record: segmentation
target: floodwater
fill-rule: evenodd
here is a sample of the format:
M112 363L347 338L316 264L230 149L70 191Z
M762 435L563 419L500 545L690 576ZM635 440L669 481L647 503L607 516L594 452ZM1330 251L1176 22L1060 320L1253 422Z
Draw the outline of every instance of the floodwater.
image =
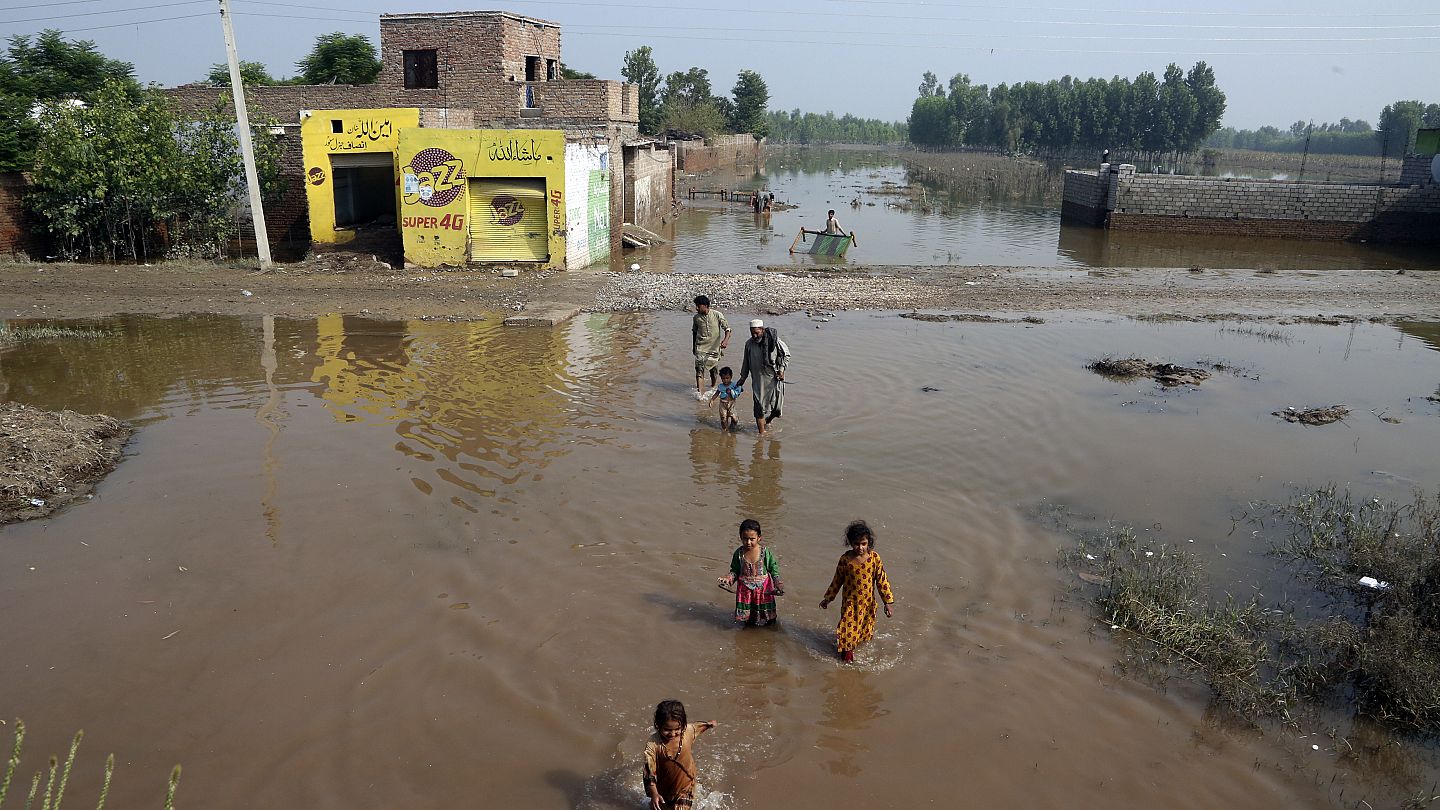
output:
M774 319L794 351L786 409L775 438L723 433L691 394L686 314L584 316L557 330L341 318L119 318L86 325L112 331L101 340L22 345L0 355L5 397L38 406L110 413L141 425L124 461L86 504L0 532L0 712L28 722L26 776L82 726L88 732L67 796L94 798L105 751L118 757L111 807L159 806L170 765L184 764L178 806L214 808L475 807L640 808L639 757L655 702L677 696L697 719L721 722L697 747L702 808L974 806L1232 808L1393 806L1440 778L1425 750L1376 744L1349 752L1320 728L1246 730L1226 721L1201 689L1178 682L1163 692L1117 673L1109 626L1096 623L1054 556L1070 541L1057 524L1119 521L1205 556L1221 589L1239 594L1283 582L1250 532L1231 523L1248 502L1331 482L1392 499L1440 479L1440 405L1426 400L1440 382L1440 330L1434 325L1153 324L1082 312L1049 314L1044 324L922 323L882 312ZM852 518L871 521L899 604L853 667L837 663L828 644L837 612L817 609ZM739 519L758 518L788 584L778 629L736 630L715 579L727 565ZM1188 390L1112 382L1083 369L1091 358L1132 353L1189 364L1204 357L1240 369ZM1317 429L1282 423L1271 410L1339 402L1354 409L1345 422Z
M787 151L768 159L762 167L729 168L683 179L677 192L687 205L673 223L660 229L673 243L612 258L616 267L637 263L652 272L742 272L764 265L805 267L877 264L952 264L1088 268L1121 267L1183 267L1328 270L1440 269L1440 254L1428 248L1227 236L1110 231L1059 222L1063 170L1011 178L999 169L982 183L984 191L959 191L924 179L903 167L898 153L816 150ZM843 259L789 253L801 228L823 230L828 209L835 209L842 227L856 233L857 242ZM780 204L791 205L767 216L755 214L746 202L722 202L713 197L686 198L688 189L769 189Z

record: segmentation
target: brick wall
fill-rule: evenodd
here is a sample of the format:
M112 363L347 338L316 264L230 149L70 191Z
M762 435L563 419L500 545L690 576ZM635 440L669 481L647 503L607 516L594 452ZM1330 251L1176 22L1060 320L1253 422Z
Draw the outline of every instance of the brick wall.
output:
M534 84L534 97L542 120L602 120L638 124L638 89L632 85L606 80L569 80Z
M759 163L763 141L758 141L748 134L713 136L702 141L674 141L670 144L676 152L676 168L692 173L711 170L723 166Z
M23 206L23 198L30 185L28 177L20 172L0 173L0 253L13 256L19 254L40 258L44 253L44 247L37 224Z
M556 23L499 12L460 12L437 14L380 15L382 69L376 85L391 89L393 106L444 107L469 107L477 109L477 118L483 121L498 115L512 115L523 102L523 86L526 76L526 56L540 57L538 81L544 83L548 61L560 61L560 29ZM439 87L432 89L404 89L403 53L407 50L436 50Z
M672 195L672 152L661 145L625 146L624 185L624 221L644 226L658 221L669 214Z
M1101 188L1105 179L1083 172L1066 172L1063 210L1077 220L1096 219L1097 210L1110 209L1104 221L1112 229L1181 231L1320 239L1354 239L1431 244L1440 242L1440 185L1413 186L1296 182L1133 174L1133 168L1125 166L1111 176L1108 205Z
M253 123L272 118L284 124L298 124L300 110L331 109L358 109L402 106L394 103L378 84L360 86L340 85L255 86L246 88L246 102ZM166 94L182 112L198 112L214 107L217 102L223 100L227 111L233 109L229 87L217 87L206 84L191 84L165 90Z
M1436 183L1432 167L1432 162L1436 156L1429 155L1411 154L1403 158L1400 185L1432 185Z
M1062 198L1062 221L1072 221L1093 226L1100 226L1104 224L1107 212L1106 201L1106 179L1099 176L1097 172L1069 170L1065 173Z

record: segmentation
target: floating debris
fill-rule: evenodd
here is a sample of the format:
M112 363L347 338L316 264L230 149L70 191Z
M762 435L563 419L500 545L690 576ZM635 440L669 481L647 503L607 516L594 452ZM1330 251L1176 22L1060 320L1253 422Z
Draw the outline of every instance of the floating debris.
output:
M1148 376L1165 387L1173 387L1185 385L1198 385L1210 377L1210 373L1201 369L1181 366L1170 363L1152 363L1143 358L1111 358L1107 357L1092 361L1085 368L1105 376L1118 379L1131 379Z
M1350 413L1350 409L1342 405L1331 405L1333 406L1302 409L1288 407L1283 410L1272 412L1272 414L1283 419L1288 422L1316 426L1330 424L1341 420Z

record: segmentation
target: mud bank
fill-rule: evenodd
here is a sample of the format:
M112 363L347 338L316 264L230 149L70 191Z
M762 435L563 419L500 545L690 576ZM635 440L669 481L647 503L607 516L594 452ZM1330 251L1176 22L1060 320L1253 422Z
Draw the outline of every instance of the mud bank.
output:
M87 499L95 484L118 465L122 448L133 433L129 425L104 415L85 415L66 410L48 411L14 403L0 404L0 505L0 525L45 516L77 500Z
M782 312L809 309L921 309L1016 313L1068 310L1098 311L1133 317L1258 319L1290 315L1379 320L1440 318L1440 273L1371 271L1281 272L1241 270L1130 268L1095 270L991 266L849 266L839 271L803 271L783 265L730 275L592 271L502 277L486 271L424 271L378 268L372 272L318 273L293 268L264 274L238 268L165 265L149 268L78 265L0 265L0 318L77 318L121 314L269 314L300 317L334 313L374 316L378 318L475 320L544 306L569 305L604 312L684 309L698 292L708 294L721 308L738 312Z

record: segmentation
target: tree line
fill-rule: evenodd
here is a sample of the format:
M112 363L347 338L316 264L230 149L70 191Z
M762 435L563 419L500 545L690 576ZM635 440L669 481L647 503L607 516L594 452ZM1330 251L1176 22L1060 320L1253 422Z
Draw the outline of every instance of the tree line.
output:
M955 74L944 87L933 72L925 72L909 120L909 140L917 145L938 147L981 146L1011 151L1062 151L1115 149L1157 155L1194 152L1218 127L1226 105L1225 94L1216 86L1213 69L1199 61L1187 72L1170 63L1158 80L1153 72L1143 72L1133 79L1121 77L1078 80L1068 76L1042 83L975 85L966 74Z
M863 118L848 114L836 117L832 111L821 114L803 112L797 108L789 112L771 111L768 115L768 134L774 140L787 143L810 144L842 143L883 144L904 143L908 136L907 125L903 122L895 123Z
M1320 154L1401 157L1413 147L1418 130L1423 127L1440 127L1440 104L1427 104L1417 100L1395 101L1381 110L1378 127L1373 128L1368 121L1343 118L1337 123L1328 122L1313 126L1304 121L1296 121L1286 131L1270 125L1253 130L1238 130L1228 127L1216 131L1205 142L1205 147L1243 149L1272 152L1305 152Z
M747 133L763 136L768 132L767 110L769 98L768 87L759 73L749 69L740 71L729 97L715 95L707 69L696 67L670 73L662 79L650 46L642 46L625 54L621 72L625 79L638 88L639 131L650 136L666 131L706 136L720 132Z

